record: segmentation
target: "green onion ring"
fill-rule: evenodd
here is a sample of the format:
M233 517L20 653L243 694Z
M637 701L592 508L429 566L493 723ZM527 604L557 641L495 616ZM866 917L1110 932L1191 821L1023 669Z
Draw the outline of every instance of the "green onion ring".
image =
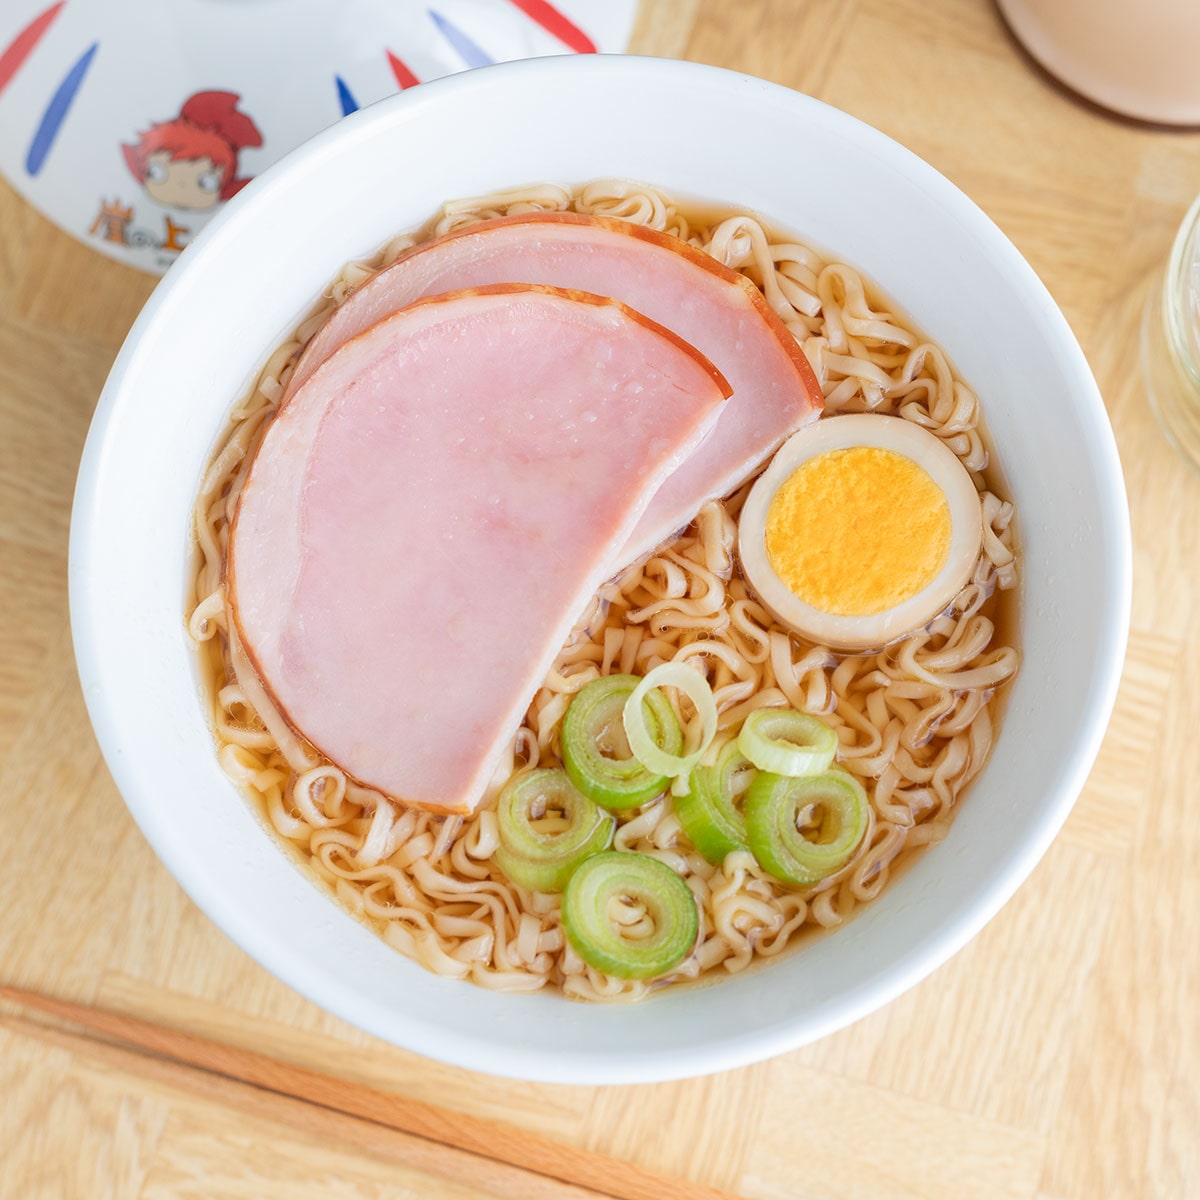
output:
M587 964L604 973L626 979L648 979L660 976L678 966L694 948L699 928L697 905L690 889L678 874L659 860L644 854L607 851L588 858L570 878L563 896L562 917L565 934L572 947ZM643 938L625 938L611 914L610 905L623 898L644 906L655 930Z
M784 882L802 885L815 883L841 868L849 861L860 844L868 826L869 804L864 788L852 775L836 768L821 774L798 778L760 772L746 795L744 807L749 846L762 868ZM797 826L802 813L812 814L817 808L823 810L820 834L815 841L805 836Z
M541 892L561 891L579 864L592 855L607 848L614 833L615 819L578 792L564 773L556 769L536 769L515 775L502 790L497 802L497 824L501 843L492 858L508 878L519 886ZM539 829L532 823L550 808L562 810L568 825L561 832L549 832Z
M560 740L565 771L577 789L594 802L613 811L640 807L662 792L670 781L666 775L649 770L637 757L613 758L603 752L605 735L615 724L625 738L622 715L627 699L640 683L639 677L631 675L612 675L592 680L575 695L564 717ZM648 723L651 739L666 753L676 754L682 749L683 735L671 704L661 692L653 691L645 696L643 717Z
M623 723L632 753L650 771L673 779L672 792L677 795L686 790L688 775L699 762L715 737L718 721L718 715L712 691L704 677L685 663L662 663L644 677L628 698L623 711ZM690 698L701 718L702 730L700 744L691 754L683 755L670 753L657 745L647 728L642 700L652 689L672 685Z
M838 745L837 735L833 728L816 717L795 710L763 708L753 712L746 718L738 737L738 745L742 753L759 769L783 776L803 776L819 774L827 770L833 762Z
M735 789L739 776L745 773L756 775L756 770L739 748L737 741L733 739L723 747L712 766L701 764L692 771L687 792L675 798L675 810L686 834L699 853L710 862L719 865L731 851L748 849L745 821L742 811L735 803Z

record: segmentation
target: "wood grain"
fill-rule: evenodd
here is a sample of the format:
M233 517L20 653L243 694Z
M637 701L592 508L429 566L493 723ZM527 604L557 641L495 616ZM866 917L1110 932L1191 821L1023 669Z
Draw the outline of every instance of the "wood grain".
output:
M316 1105L278 1091L286 1072L259 1064L259 1078L270 1081L259 1087L204 1069L136 1052L122 1046L17 1017L0 1015L0 1027L17 1036L39 1041L81 1057L90 1058L118 1072L197 1097L201 1097L260 1122L281 1124L312 1141L333 1142L379 1159L401 1164L408 1170L441 1177L458 1186L464 1184L497 1200L605 1200L601 1192L578 1187L458 1148L436 1144L431 1138L355 1118L347 1113ZM114 1034L122 1025L119 1019L109 1025ZM326 1083L332 1093L338 1089L338 1080Z
M1200 1195L1200 480L1163 441L1146 400L1138 368L1140 312L1181 218L1200 188L1200 135L1137 128L1078 105L1031 69L985 0L646 0L634 49L712 62L800 88L851 112L908 145L965 190L1019 246L1064 310L1094 369L1116 430L1132 507L1135 571L1132 637L1114 719L1094 771L1063 833L1018 895L963 953L886 1009L833 1037L763 1065L706 1079L647 1087L596 1089L496 1081L385 1046L323 1014L260 970L195 911L135 830L100 761L73 674L65 593L67 530L74 470L103 376L152 281L80 247L0 187L0 808L0 979L171 1024L407 1097L490 1119L760 1200L1021 1198L1025 1200L1189 1200ZM483 1197L485 1184L453 1184L371 1150L247 1114L220 1097L180 1089L10 1029L0 1029L0 1197L33 1200L286 1197Z
M295 1100L407 1135L399 1144L413 1151L412 1137L443 1147L447 1152L440 1160L432 1146L419 1147L421 1161L436 1164L450 1178L487 1176L507 1193L530 1198L570 1184L568 1191L627 1200L737 1200L731 1195L505 1125L487 1121L363 1085L253 1051L129 1015L0 984L0 1001L66 1022L103 1039L97 1052L120 1049L126 1063L131 1048L173 1061L154 1063L156 1077L191 1087L198 1086L195 1069L222 1079L202 1081L207 1089L243 1097L244 1105L253 1109L254 1097L245 1090L226 1086L237 1082L264 1093L260 1098L264 1114L292 1113L306 1129L321 1129L317 1114L303 1113L293 1105L277 1106L276 1099ZM7 1020L15 1031L88 1051L90 1041L69 1031L65 1040L57 1026L42 1027L21 1016ZM362 1132L364 1138L378 1137L378 1130ZM190 1068L170 1074L170 1065ZM334 1128L346 1128L345 1122L333 1122Z

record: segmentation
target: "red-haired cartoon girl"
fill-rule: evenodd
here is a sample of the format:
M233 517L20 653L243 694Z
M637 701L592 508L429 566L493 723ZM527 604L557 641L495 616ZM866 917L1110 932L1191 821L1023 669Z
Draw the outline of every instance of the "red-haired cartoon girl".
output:
M207 91L194 94L183 104L178 118L154 125L140 135L137 144L121 146L129 170L156 202L171 207L196 210L209 209L234 195L250 180L236 175L239 150L262 145L262 137L252 118L237 109L240 96L233 92Z

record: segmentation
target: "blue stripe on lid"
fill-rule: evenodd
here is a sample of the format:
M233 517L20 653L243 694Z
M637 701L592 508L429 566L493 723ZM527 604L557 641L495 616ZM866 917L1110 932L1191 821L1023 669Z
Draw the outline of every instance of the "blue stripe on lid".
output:
M429 9L429 15L441 33L467 65L471 68L490 65L495 61L465 33L437 11Z
M339 76L335 76L335 80L339 99L342 108L343 116L348 115L358 110L359 106L344 80Z
M95 42L78 60L63 79L49 101L28 149L25 166L29 175L36 176L42 168L96 53L99 43Z

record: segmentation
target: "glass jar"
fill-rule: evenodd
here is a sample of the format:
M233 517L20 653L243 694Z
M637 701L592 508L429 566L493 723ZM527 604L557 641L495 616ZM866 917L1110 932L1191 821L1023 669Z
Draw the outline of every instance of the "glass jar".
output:
M1168 439L1178 448L1191 465L1200 471L1200 198L1196 199L1181 225L1164 272L1155 281L1148 295L1142 321L1141 352L1143 373L1150 402Z

